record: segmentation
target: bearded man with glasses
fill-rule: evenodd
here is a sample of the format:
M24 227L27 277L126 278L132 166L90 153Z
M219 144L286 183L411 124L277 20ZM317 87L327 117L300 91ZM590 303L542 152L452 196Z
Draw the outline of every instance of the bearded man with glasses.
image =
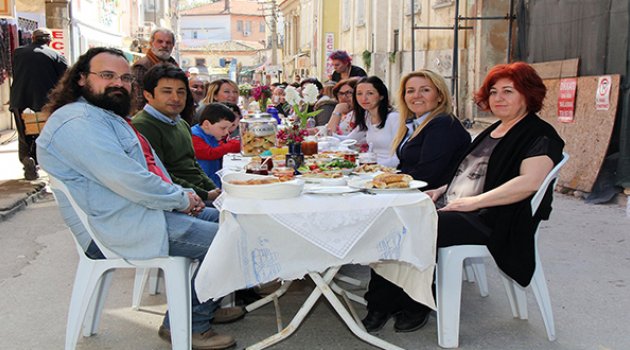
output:
M50 102L43 108L50 116L40 136L36 142L41 166L51 175L63 182L78 204L83 208L96 235L104 246L126 259L147 259L166 256L180 256L203 260L218 229L218 210L205 207L204 201L191 190L175 184L148 141L132 126L129 118L133 77L127 60L120 50L108 48L91 48L65 74L50 95ZM218 303L211 300L202 303L198 300L193 284L191 297L192 321L192 349L224 349L235 345L234 337L213 333L210 322L216 321ZM59 195L58 202L63 218L88 256L94 259L103 258L66 198ZM164 340L171 341L168 312L157 334Z

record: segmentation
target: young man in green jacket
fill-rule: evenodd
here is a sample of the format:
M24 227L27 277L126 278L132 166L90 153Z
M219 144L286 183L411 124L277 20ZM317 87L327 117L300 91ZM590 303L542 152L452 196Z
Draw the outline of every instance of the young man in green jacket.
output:
M222 192L204 172L197 162L192 143L192 138L189 124L179 116L188 109L193 108L193 100L189 90L187 77L181 69L169 64L160 64L151 68L144 76L143 94L148 103L132 119L133 126L147 139L166 168L174 182L184 187L192 188L208 205Z

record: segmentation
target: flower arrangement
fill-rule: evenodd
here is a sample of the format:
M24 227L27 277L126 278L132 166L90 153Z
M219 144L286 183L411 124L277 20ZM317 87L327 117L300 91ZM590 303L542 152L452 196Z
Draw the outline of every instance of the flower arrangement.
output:
M239 95L246 98L250 97L252 87L251 85L247 83L243 83L243 84L238 85L239 93Z
M299 123L293 123L284 129L280 129L277 134L277 139L278 143L283 144L288 144L286 145L292 144L299 143L303 142L305 137L308 136L308 131L300 127Z
M261 112L265 112L266 110L268 99L272 96L272 92L269 86L264 85L260 85L251 89L251 95L259 104Z
M308 118L318 115L322 110L319 110L308 112L308 106L316 103L319 92L317 88L314 84L309 83L304 86L302 92L302 97L299 93L296 88L292 86L288 86L285 91L285 98L288 103L293 106L293 109L295 113L299 118L301 126L305 127ZM300 104L303 104L302 109L300 109Z

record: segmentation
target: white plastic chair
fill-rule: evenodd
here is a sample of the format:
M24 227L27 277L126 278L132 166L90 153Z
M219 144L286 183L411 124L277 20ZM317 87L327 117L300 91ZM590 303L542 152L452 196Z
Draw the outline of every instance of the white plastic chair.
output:
M72 293L68 315L65 348L67 350L75 349L79 334L82 327L84 336L88 337L97 333L100 317L114 269L121 268L132 268L140 270L158 268L164 271L167 299L171 329L172 345L174 349L191 349L191 268L192 260L184 257L167 257L142 260L130 260L122 258L101 244L94 234L89 224L87 215L77 204L64 184L54 177L50 175L50 185L56 197L63 194L67 199L83 225L101 251L108 258L104 259L91 259L87 257L73 234L79 257L79 260Z
M159 290L159 284L161 279L159 273L159 269L152 268L150 269L145 269L137 268L134 281L134 288L132 296L132 310L139 310L142 295L148 281L149 284L149 294L154 295L158 294Z
M470 269L474 273L474 278L479 285L481 296L488 295L484 259L492 257L485 245L462 245L442 248L438 250L437 280L437 297L438 345L444 348L456 348L459 344L459 328L461 293L463 269L467 268L467 280L470 280ZM538 234L535 233L535 258L536 268L530 285L533 291L541 312L549 340L553 342L556 338L554 321L549 294L538 250ZM501 272L500 274L502 278L514 317L527 320L527 300L524 288ZM536 212L550 184L554 187L559 171L569 158L568 153L563 153L563 159L552 169L543 182L531 201L532 213Z

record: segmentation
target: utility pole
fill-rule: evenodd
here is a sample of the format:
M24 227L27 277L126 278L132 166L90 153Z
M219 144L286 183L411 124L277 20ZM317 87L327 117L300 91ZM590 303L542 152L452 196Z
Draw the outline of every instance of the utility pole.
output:
M278 64L278 56L277 51L278 47L277 32L277 9L276 0L258 0L262 7L262 11L265 18L271 31L270 37L271 43L271 64L275 66Z
M271 18L271 42L272 46L271 61L272 65L277 66L277 51L278 47L277 38L277 26L276 1L272 0L271 3L272 6L271 11L272 20Z

